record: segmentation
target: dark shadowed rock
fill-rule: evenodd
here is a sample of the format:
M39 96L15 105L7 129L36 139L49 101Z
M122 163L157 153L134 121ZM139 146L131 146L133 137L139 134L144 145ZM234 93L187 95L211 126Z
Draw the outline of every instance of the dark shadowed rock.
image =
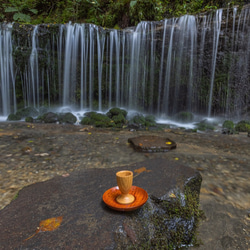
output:
M63 113L59 115L59 119L58 119L60 123L65 123L72 124L76 123L77 119L76 116L75 116L70 112L66 112L68 113Z
M38 117L38 120L40 120L45 123L54 123L58 122L58 116L57 114L52 112L49 112L42 115L43 116Z
M177 146L175 142L167 138L157 136L153 136L151 135L149 136L140 136L132 138L129 138L128 141L133 146L136 151L143 152L150 152L148 153L155 152L165 152L176 148L176 146Z
M21 190L16 200L0 211L0 249L126 249L130 247L145 247L143 249L158 246L177 246L191 243L197 224L197 214L191 211L198 209L199 194L201 182L201 177L199 173L188 167L163 159L154 159L128 166L106 169L84 169L73 173L67 177L59 176L48 181L34 184ZM137 210L130 212L121 212L110 210L102 200L102 196L105 191L116 185L115 173L123 169L134 170L134 180L133 185L143 188L148 192L149 199L144 206ZM62 223L55 231L41 232L25 242L24 240L35 233L40 221L59 216L63 216Z

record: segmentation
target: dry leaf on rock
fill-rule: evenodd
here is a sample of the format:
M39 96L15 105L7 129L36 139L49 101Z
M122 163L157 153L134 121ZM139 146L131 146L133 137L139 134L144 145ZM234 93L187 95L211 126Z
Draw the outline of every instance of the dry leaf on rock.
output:
M40 222L39 226L34 234L29 237L23 241L26 241L30 239L36 235L37 233L42 232L48 231L52 231L58 228L61 224L63 217L62 216L56 217L55 217L44 220Z
M134 172L137 173L134 177L134 178L143 172L151 172L151 170L148 170L144 167L140 167L142 168L136 169L135 168Z

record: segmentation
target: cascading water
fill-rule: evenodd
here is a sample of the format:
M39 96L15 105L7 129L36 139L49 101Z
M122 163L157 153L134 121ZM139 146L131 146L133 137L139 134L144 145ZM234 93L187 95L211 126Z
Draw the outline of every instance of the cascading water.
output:
M213 26L214 31L213 38L212 63L211 77L210 86L209 100L208 109L208 116L211 116L211 111L213 92L214 83L215 73L216 63L218 48L220 32L221 28L222 14L222 10L218 10L216 13L213 23L214 23L214 28Z
M121 107L160 115L169 116L181 111L188 111L207 116L223 115L228 117L241 116L246 113L250 98L250 88L249 84L250 70L250 9L246 7L239 12L237 8L217 11L206 15L194 16L188 15L159 22L140 22L137 27L123 30L107 30L92 24L40 25L21 30L18 24L0 26L0 88L1 98L0 115L6 115L16 110L16 103L24 103L24 106L32 106L38 108L42 106L73 106L79 110L96 110L103 111L113 106ZM26 36L20 32L27 32Z
M0 25L0 94L1 98L0 107L0 112L3 116L7 116L11 111L12 110L16 111L16 107L15 84L15 77L12 59L12 50L11 29L11 25L9 24L2 24L4 25Z

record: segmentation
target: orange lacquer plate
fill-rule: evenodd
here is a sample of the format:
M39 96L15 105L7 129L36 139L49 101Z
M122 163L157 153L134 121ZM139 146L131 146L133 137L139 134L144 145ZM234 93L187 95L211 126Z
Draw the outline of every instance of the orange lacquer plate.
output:
M119 211L131 211L135 210L139 208L145 204L148 198L148 196L147 192L143 189L139 187L135 186L132 186L130 191L129 194L131 194L135 196L135 200L133 203L125 205L124 204L120 204L117 202L116 201L116 197L121 194L121 193L118 186L108 189L103 195L103 200L106 204L106 205L112 209Z

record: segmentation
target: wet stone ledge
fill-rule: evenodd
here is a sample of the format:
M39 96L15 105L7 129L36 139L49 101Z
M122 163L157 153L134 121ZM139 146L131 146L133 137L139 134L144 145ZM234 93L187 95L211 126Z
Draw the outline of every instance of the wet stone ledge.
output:
M199 208L199 195L202 178L199 172L178 163L159 158L127 166L105 169L86 169L74 172L69 175L56 177L48 181L34 184L24 188L19 192L18 197L0 212L0 226L1 230L0 239L1 244L0 249L101 249L152 249L170 249L181 246L195 244L195 234L201 212ZM115 176L116 172L125 169L134 171L134 178L133 185L146 190L149 196L148 201L139 209L128 212L115 211L109 208L101 199L105 191L117 185ZM35 233L41 222L50 218L61 218L62 220L54 230L46 230Z

